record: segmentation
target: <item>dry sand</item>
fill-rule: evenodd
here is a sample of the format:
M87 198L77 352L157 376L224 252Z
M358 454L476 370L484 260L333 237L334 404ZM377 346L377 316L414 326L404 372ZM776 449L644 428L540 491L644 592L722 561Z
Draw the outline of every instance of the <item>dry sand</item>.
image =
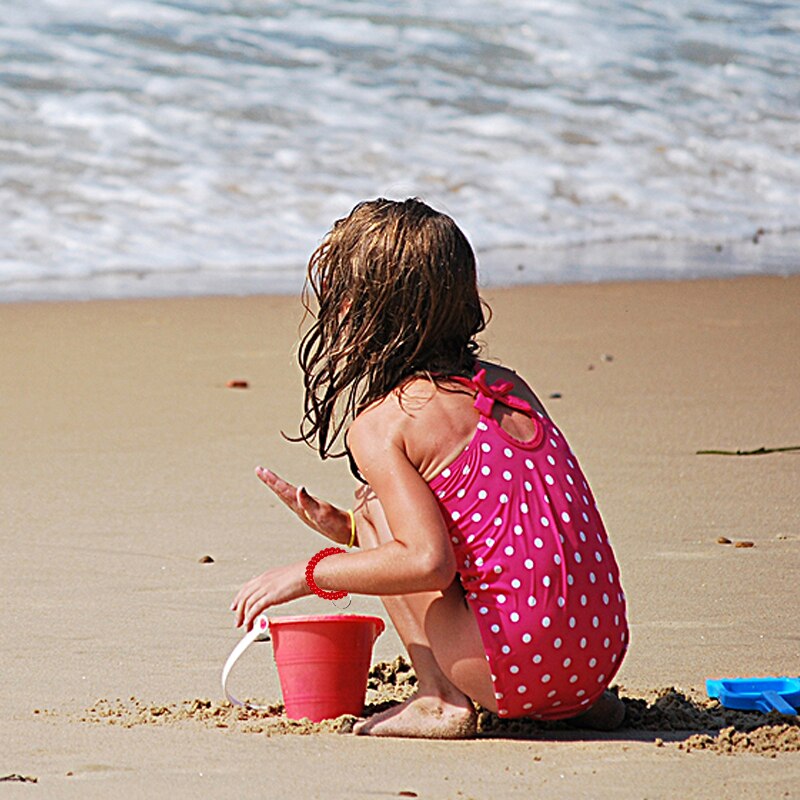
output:
M583 460L616 548L630 605L632 645L617 680L629 710L627 727L615 734L593 734L557 726L504 725L484 714L481 738L467 742L378 741L342 735L346 719L305 736L265 735L311 731L270 714L238 713L220 702L219 669L237 638L226 607L239 584L266 566L311 555L320 542L288 516L251 474L259 462L345 505L354 486L343 462L320 464L312 452L284 441L278 431L294 432L301 400L293 354L300 311L296 298L203 299L0 305L0 424L3 596L0 778L11 775L2 792L44 792L43 796L299 797L566 798L800 797L800 755L796 722L723 712L702 693L705 677L800 673L800 629L797 622L800 546L797 494L800 452L744 456L696 455L696 450L750 450L800 445L800 277L517 288L486 293L496 313L486 336L488 354L527 375ZM260 645L237 666L234 691L278 701L280 695L268 645ZM369 700L378 704L412 689L413 679L396 686L398 662L376 672ZM393 661L402 650L395 635L387 631L376 644L375 659ZM327 612L327 604L315 598L294 603L285 613ZM377 600L357 597L349 611L383 614ZM247 388L228 388L228 381L247 381Z

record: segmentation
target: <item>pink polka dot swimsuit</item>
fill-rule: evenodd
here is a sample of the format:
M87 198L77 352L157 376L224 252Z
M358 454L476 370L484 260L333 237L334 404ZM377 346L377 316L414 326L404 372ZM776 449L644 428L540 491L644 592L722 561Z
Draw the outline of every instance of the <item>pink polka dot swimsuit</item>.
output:
M565 718L579 714L598 699L619 668L628 643L625 602L616 561L587 483L570 447L553 422L510 393L514 385L506 380L487 387L483 369L472 380L456 379L476 391L475 406L480 414L475 435L463 452L428 484L438 498L448 525L467 602L475 614L491 671L500 715L509 718L527 716L544 719ZM491 415L495 401L528 414L537 427L533 438L523 443L510 436Z

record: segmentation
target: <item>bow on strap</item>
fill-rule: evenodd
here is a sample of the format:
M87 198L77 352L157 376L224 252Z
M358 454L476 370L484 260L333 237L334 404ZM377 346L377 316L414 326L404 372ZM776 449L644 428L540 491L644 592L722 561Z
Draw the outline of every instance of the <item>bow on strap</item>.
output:
M532 411L530 404L522 399L510 394L514 387L513 382L501 380L491 385L486 383L486 372L485 368L478 371L471 381L477 390L474 406L480 414L487 417L491 416L494 404L497 400L514 409L528 413Z

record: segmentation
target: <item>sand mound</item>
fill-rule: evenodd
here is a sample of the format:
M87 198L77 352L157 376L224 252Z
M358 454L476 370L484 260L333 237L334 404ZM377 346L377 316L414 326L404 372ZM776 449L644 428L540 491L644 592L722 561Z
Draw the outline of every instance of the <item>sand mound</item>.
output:
M647 698L620 696L626 707L626 720L619 731L602 736L626 739L626 732L652 732L654 745L676 744L683 751L706 750L729 754L748 752L774 756L780 752L800 752L800 722L797 718L724 709L716 700L690 698L675 687L651 692ZM74 716L83 723L116 725L128 728L140 725L168 725L198 723L211 728L270 735L330 733L349 733L356 717L344 716L319 723L285 718L283 703L274 703L261 710L236 707L227 702L198 699L166 704L148 704L132 696L127 701L101 699L83 713ZM376 713L408 698L416 689L416 677L409 663L399 656L394 661L377 663L369 673L365 715ZM479 709L478 733L479 737L548 740L558 739L566 731L576 732L567 722L539 722L532 720L503 720L488 711ZM583 738L593 735L582 731ZM38 710L34 713L54 714Z

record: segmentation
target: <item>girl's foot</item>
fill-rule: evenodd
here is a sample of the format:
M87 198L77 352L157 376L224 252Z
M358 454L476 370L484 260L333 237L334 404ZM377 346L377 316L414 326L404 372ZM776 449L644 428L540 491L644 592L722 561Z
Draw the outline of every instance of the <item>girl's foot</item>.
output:
M462 739L474 737L477 729L477 715L471 702L464 696L460 699L445 699L439 696L425 695L415 695L404 702L387 710L360 721L354 727L353 732L357 735L388 736L418 738L445 739Z
M580 728L585 728L600 731L613 731L618 729L624 722L626 711L624 703L613 693L606 690L600 698L590 709L578 716L568 720L570 724Z

